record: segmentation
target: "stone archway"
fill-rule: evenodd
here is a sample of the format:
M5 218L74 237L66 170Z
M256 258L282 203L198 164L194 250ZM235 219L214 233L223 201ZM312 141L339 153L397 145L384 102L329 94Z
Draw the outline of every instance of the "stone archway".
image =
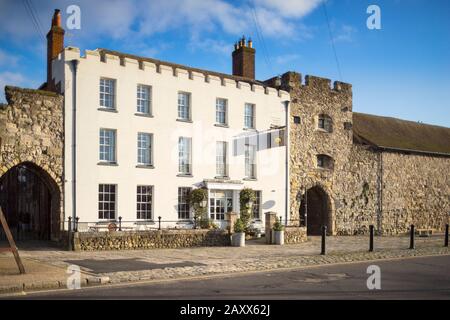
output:
M330 198L323 188L319 186L315 186L307 190L301 202L299 212L301 220L303 220L307 228L307 235L320 235L322 226L327 226L328 234L333 234L332 226L331 203Z
M61 198L58 185L56 183L45 170L30 162L24 162L9 169L0 179L0 204L7 220L10 228L18 240L49 240L57 237L60 230L61 217L60 214L60 204Z
M63 209L64 165L64 134L63 97L55 93L45 91L19 88L6 86L4 91L8 104L0 104L0 185L3 189L1 199L1 204L11 224L27 228L33 219L33 235L40 239L58 240L63 229L64 214ZM29 191L28 199L25 191Z

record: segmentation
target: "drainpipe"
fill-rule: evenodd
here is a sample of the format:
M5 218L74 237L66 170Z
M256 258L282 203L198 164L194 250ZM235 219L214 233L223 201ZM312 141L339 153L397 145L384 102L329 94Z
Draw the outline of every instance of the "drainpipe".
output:
M77 93L77 69L79 61L76 59L71 60L73 70L73 74L72 107L72 221L76 221L76 216L77 218L76 211L77 207L76 206L76 164L76 107L77 99L76 101Z
M285 101L286 113L286 117L285 122L286 120L286 150L285 169L286 173L285 178L286 187L285 204L285 225L287 226L288 222L290 203L290 176L289 165L290 143L290 128L289 124L290 116L290 111L289 107L290 101Z

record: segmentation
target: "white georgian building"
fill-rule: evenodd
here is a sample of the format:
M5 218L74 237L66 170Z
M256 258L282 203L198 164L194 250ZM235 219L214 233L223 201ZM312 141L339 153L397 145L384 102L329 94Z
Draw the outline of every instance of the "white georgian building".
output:
M75 47L62 47L51 61L50 80L65 98L65 163L64 208L66 217L79 217L79 228L115 221L122 216L123 226L142 228L153 225L161 217L164 226L191 227L193 214L186 202L186 193L193 188L205 187L208 191L208 213L215 223L224 227L225 212L239 212L239 191L247 186L257 192L258 199L254 210L255 224L264 227L264 212L272 211L285 218L287 204L285 124L289 93L266 86L254 78L254 50L251 43L242 40L234 47L233 60L234 75L221 74L142 57L133 56L104 49L88 50L83 54ZM57 45L50 34L49 47Z

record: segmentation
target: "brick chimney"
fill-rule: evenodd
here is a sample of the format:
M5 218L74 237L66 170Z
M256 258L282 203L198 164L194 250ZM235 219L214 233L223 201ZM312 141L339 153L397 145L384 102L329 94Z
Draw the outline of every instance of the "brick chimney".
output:
M52 91L56 91L56 87L53 80L52 67L52 60L56 58L60 52L62 52L64 48L64 35L65 31L61 26L61 15L59 9L55 9L54 14L52 19L51 28L47 35L47 82L46 89Z
M255 79L255 54L256 50L252 46L252 40L250 39L246 42L244 35L234 46L234 50L232 54L232 71L233 75L238 76Z

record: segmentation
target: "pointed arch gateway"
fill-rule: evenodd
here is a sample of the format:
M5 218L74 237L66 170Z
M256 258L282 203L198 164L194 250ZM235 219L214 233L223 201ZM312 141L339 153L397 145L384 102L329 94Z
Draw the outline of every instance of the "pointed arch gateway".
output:
M61 192L59 187L49 173L37 165L31 162L23 162L11 168L0 177L0 203L9 226L11 230L19 240L50 240L58 237L61 221Z
M312 236L317 235L321 235L321 229L323 225L327 226L328 235L333 233L332 226L331 203L330 198L326 191L321 186L314 186L306 191L301 202L299 211L300 219L307 228L307 234Z

